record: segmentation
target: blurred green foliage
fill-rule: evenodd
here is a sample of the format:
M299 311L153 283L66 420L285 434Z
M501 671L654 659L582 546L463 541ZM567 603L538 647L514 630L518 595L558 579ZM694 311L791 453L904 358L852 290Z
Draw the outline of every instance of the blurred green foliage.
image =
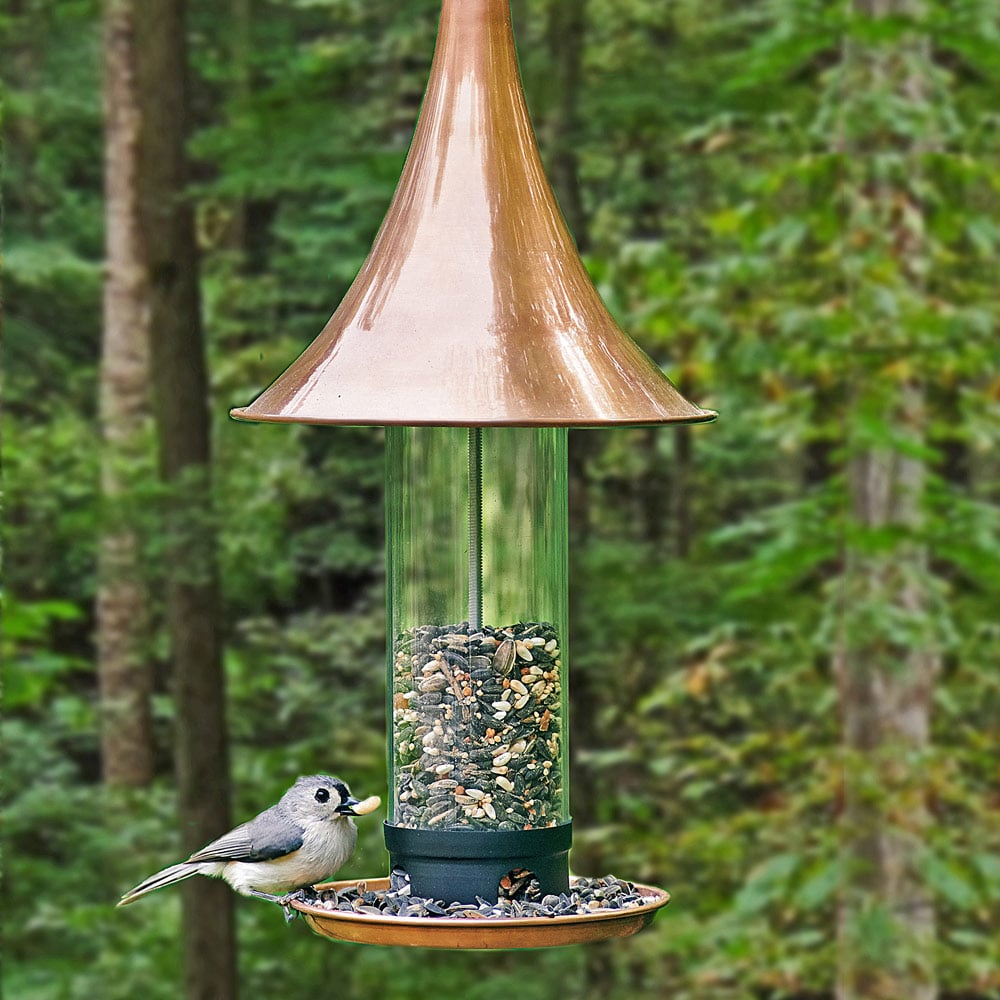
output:
M927 776L932 822L920 870L938 905L935 965L943 999L1000 997L1000 625L1000 500L997 257L1000 246L999 9L996 0L926 0L908 17L871 19L839 0L590 0L577 119L570 123L590 237L585 261L614 313L690 397L721 412L718 424L683 432L631 430L576 433L571 653L577 852L593 869L670 887L675 900L648 933L616 946L493 955L369 949L318 940L261 904L239 902L240 973L245 997L504 995L809 1000L834 996L843 784L867 773L842 750L835 664L845 625L891 636L901 649L929 642L941 657L929 751L907 764ZM382 442L379 430L235 425L226 412L254 397L317 332L362 263L403 162L433 45L438 0L287 0L239 7L214 1L190 5L197 127L192 144L210 355L236 817L251 816L300 773L335 768L363 795L385 787ZM112 907L121 891L177 854L170 772L171 704L162 625L151 638L159 780L149 791L113 794L99 786L92 601L99 526L97 402L102 236L99 4L94 0L22 0L0 16L6 52L7 525L4 742L4 983L9 996L34 1000L179 996L179 899L169 892L122 912ZM914 622L879 601L843 608L844 550L895 552L893 531L861 531L846 513L845 458L866 445L917 454L929 476L918 543L926 548L930 609ZM558 107L546 26L555 0L514 3L526 90L543 146ZM857 85L858 60L894 51L912 60L917 96ZM156 535L159 494L150 474L139 495L149 585L161 593L163 540ZM910 442L891 419L894 393L915 381L925 390L930 432ZM378 822L366 820L346 876L383 873L386 862ZM874 902L861 929L869 948L892 950L894 923ZM901 231L914 238L910 254L892 244Z

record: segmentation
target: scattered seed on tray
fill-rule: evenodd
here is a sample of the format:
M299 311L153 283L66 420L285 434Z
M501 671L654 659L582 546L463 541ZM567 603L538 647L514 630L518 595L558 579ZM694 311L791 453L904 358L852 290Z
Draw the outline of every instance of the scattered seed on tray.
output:
M359 882L355 887L338 890L303 889L297 898L305 905L329 911L364 913L386 917L422 917L444 919L487 919L584 916L599 912L639 908L652 900L639 894L633 884L609 875L602 878L572 877L570 892L538 897L537 882L527 884L519 898L501 899L495 903L479 898L476 903L450 903L413 896L410 891L409 879L405 872L395 868L390 876L390 888L383 890L369 890L365 882Z

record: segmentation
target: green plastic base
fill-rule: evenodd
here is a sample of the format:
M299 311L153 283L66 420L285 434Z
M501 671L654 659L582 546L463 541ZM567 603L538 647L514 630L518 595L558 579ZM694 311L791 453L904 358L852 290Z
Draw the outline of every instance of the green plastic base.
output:
M409 873L412 895L449 902L475 903L477 896L494 903L498 900L500 880L512 870L523 869L532 873L539 883L542 895L566 893L569 889L569 871L568 858L572 840L572 821L554 827L519 831L455 830L441 831L398 827L386 822L384 826L385 841L393 865Z

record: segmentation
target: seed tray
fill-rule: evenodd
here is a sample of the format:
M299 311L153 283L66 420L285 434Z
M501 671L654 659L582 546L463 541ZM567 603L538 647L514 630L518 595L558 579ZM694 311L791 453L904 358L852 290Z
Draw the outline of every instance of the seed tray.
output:
M634 891L644 899L642 905L628 909L608 909L582 915L555 916L463 918L451 917L401 917L384 913L350 912L326 909L296 900L289 904L302 915L312 930L322 936L356 943L448 949L512 949L560 946L631 936L649 925L671 896L665 890L636 883ZM316 890L335 889L339 891L355 889L362 880L369 890L383 891L389 888L389 878L328 882L317 886Z

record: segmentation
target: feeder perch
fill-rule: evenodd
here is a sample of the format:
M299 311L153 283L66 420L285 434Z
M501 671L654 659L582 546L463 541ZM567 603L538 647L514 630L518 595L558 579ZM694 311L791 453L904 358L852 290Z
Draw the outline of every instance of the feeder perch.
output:
M451 901L497 900L501 878L518 869L532 873L541 896L569 890L570 820L567 743L567 428L704 422L717 415L688 402L611 317L585 271L544 173L521 88L508 0L444 0L436 49L420 117L398 187L370 253L348 293L319 336L253 404L231 412L241 420L386 426L386 531L388 595L389 814L384 833L392 864L408 872L413 895ZM347 940L443 947L533 947L626 935L637 931L669 897L661 890L641 886L647 906L590 917L455 921L305 911L314 930Z

